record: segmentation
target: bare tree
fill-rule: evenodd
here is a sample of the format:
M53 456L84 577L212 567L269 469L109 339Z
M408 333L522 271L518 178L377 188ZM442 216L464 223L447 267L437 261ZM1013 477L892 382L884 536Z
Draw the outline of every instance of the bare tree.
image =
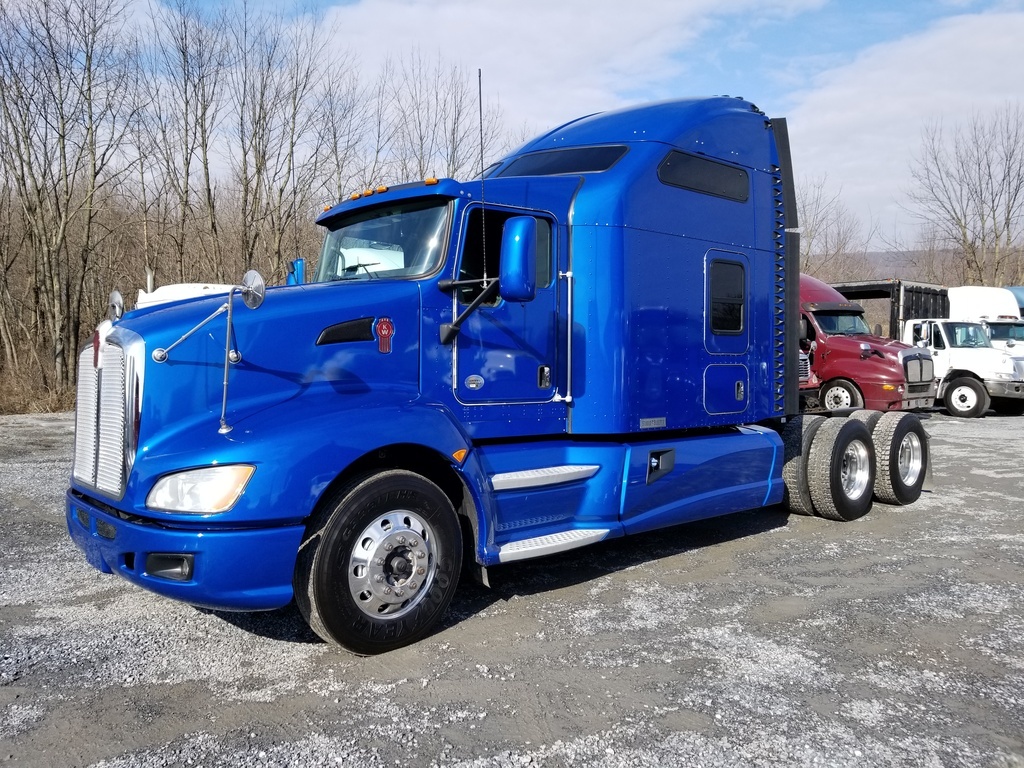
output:
M313 123L315 145L309 159L313 167L311 171L318 184L314 199L314 207L334 204L356 185L362 183L363 159L363 126L370 123L370 100L366 91L360 84L358 71L348 65L347 59L333 63L332 69L346 74L329 78L322 85L316 104L316 114Z
M219 99L227 56L222 17L206 15L196 0L177 0L154 11L149 32L153 41L143 67L143 85L148 105L144 133L140 135L140 194L145 205L151 189L160 215L155 218L146 215L145 259L147 272L159 270L160 252L168 245L173 262L169 270L179 282L197 278L204 270L207 276L221 276L221 247L212 184L213 147L221 105ZM196 254L205 251L208 255L207 264L200 264ZM149 227L156 227L155 237L149 237Z
M446 65L439 56L429 64L418 50L400 62L391 89L393 122L396 127L395 153L398 160L396 169L402 180L439 176L462 178L474 175L481 170L481 148L485 158L501 146L501 111L493 104L485 104L481 111L476 80L458 67Z
M315 164L308 155L316 146L314 125L317 114L317 89L322 78L326 39L324 30L307 16L286 24L284 19L256 12L245 2L229 22L229 33L236 56L230 70L231 95L236 131L232 164L239 196L238 225L241 236L242 268L252 268L262 259L274 279L284 277L286 257L296 254L295 227L300 213L311 211ZM293 247L284 246L290 230Z
M840 194L829 189L827 175L803 181L797 185L797 210L802 232L801 239L800 267L802 272L827 280L854 279L871 277L873 268L866 258L866 249L870 236L863 232L860 221L848 211L841 201Z
M954 259L949 263L955 283L997 285L1018 284L1024 280L1021 228L1024 223L1024 106L1014 102L988 115L974 115L964 124L947 131L941 123L930 124L924 130L920 155L913 160L911 171L915 186L909 195L914 212L928 226L930 235L938 244L937 252L952 252Z
M66 391L74 381L73 359L77 355L85 280L101 233L94 228L104 199L100 191L117 183L124 172L120 151L125 134L138 109L128 85L132 62L122 36L126 7L122 0L36 0L36 2L0 5L0 105L4 144L0 156L20 205L32 254L36 258L32 269L36 333L47 339L49 361L41 373L51 390Z

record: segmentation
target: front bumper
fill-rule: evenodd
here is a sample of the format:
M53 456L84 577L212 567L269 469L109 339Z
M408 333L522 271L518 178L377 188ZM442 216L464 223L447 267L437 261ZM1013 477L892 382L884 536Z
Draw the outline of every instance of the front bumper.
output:
M984 382L985 387L991 397L1012 398L1024 398L1024 382L1020 381L1012 381L994 380L986 379Z
M304 526L288 526L263 529L223 530L212 528L169 528L148 520L124 520L70 489L66 497L66 521L71 537L93 566L105 573L115 573L148 591L196 605L217 610L269 610L286 606L292 599L292 578L298 549L304 533ZM187 578L172 578L147 571L147 563L165 562L177 558L189 563ZM155 554L165 557L151 558Z

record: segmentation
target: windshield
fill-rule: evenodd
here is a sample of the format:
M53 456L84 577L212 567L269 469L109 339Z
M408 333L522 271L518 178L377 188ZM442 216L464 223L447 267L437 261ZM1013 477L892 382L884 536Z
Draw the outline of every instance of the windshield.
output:
M434 272L443 257L448 217L447 201L414 201L362 211L340 219L332 230L326 235L313 282L419 277Z
M959 348L980 347L992 347L982 326L974 323L959 323L951 322L945 324L946 334L951 347Z
M991 340L1003 341L1012 340L1016 342L1024 342L1024 323L991 323L988 327Z
M836 335L869 335L870 331L860 313L828 312L818 311L813 313L818 325L825 334Z

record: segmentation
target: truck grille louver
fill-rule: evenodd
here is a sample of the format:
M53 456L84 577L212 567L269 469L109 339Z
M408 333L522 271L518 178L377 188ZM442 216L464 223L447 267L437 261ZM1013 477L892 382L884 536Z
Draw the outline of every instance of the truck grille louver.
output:
M114 498L123 496L127 467L126 445L129 431L126 389L126 354L120 346L106 343L100 355L99 368L93 365L94 351L90 344L79 357L76 421L73 476L76 481Z
M923 382L931 382L934 376L933 367L933 362L931 358L918 355L904 357L903 362L906 381L910 384L915 384Z

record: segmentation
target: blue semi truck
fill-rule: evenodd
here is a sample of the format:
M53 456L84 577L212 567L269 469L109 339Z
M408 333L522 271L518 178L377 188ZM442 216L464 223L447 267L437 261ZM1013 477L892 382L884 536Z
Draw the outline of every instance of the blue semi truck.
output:
M487 584L492 567L684 522L782 504L792 511L848 521L863 516L877 499L900 504L917 500L929 468L927 436L914 414L859 411L849 415L801 416L798 411L798 240L786 125L741 99L718 97L664 102L584 117L534 139L469 183L432 179L359 193L323 213L324 249L307 276L270 289L252 272L225 295L150 305L125 313L119 299L80 357L73 474L66 504L68 531L92 565L160 594L217 610L266 610L295 602L316 633L359 654L385 651L422 639L441 619L464 571Z

